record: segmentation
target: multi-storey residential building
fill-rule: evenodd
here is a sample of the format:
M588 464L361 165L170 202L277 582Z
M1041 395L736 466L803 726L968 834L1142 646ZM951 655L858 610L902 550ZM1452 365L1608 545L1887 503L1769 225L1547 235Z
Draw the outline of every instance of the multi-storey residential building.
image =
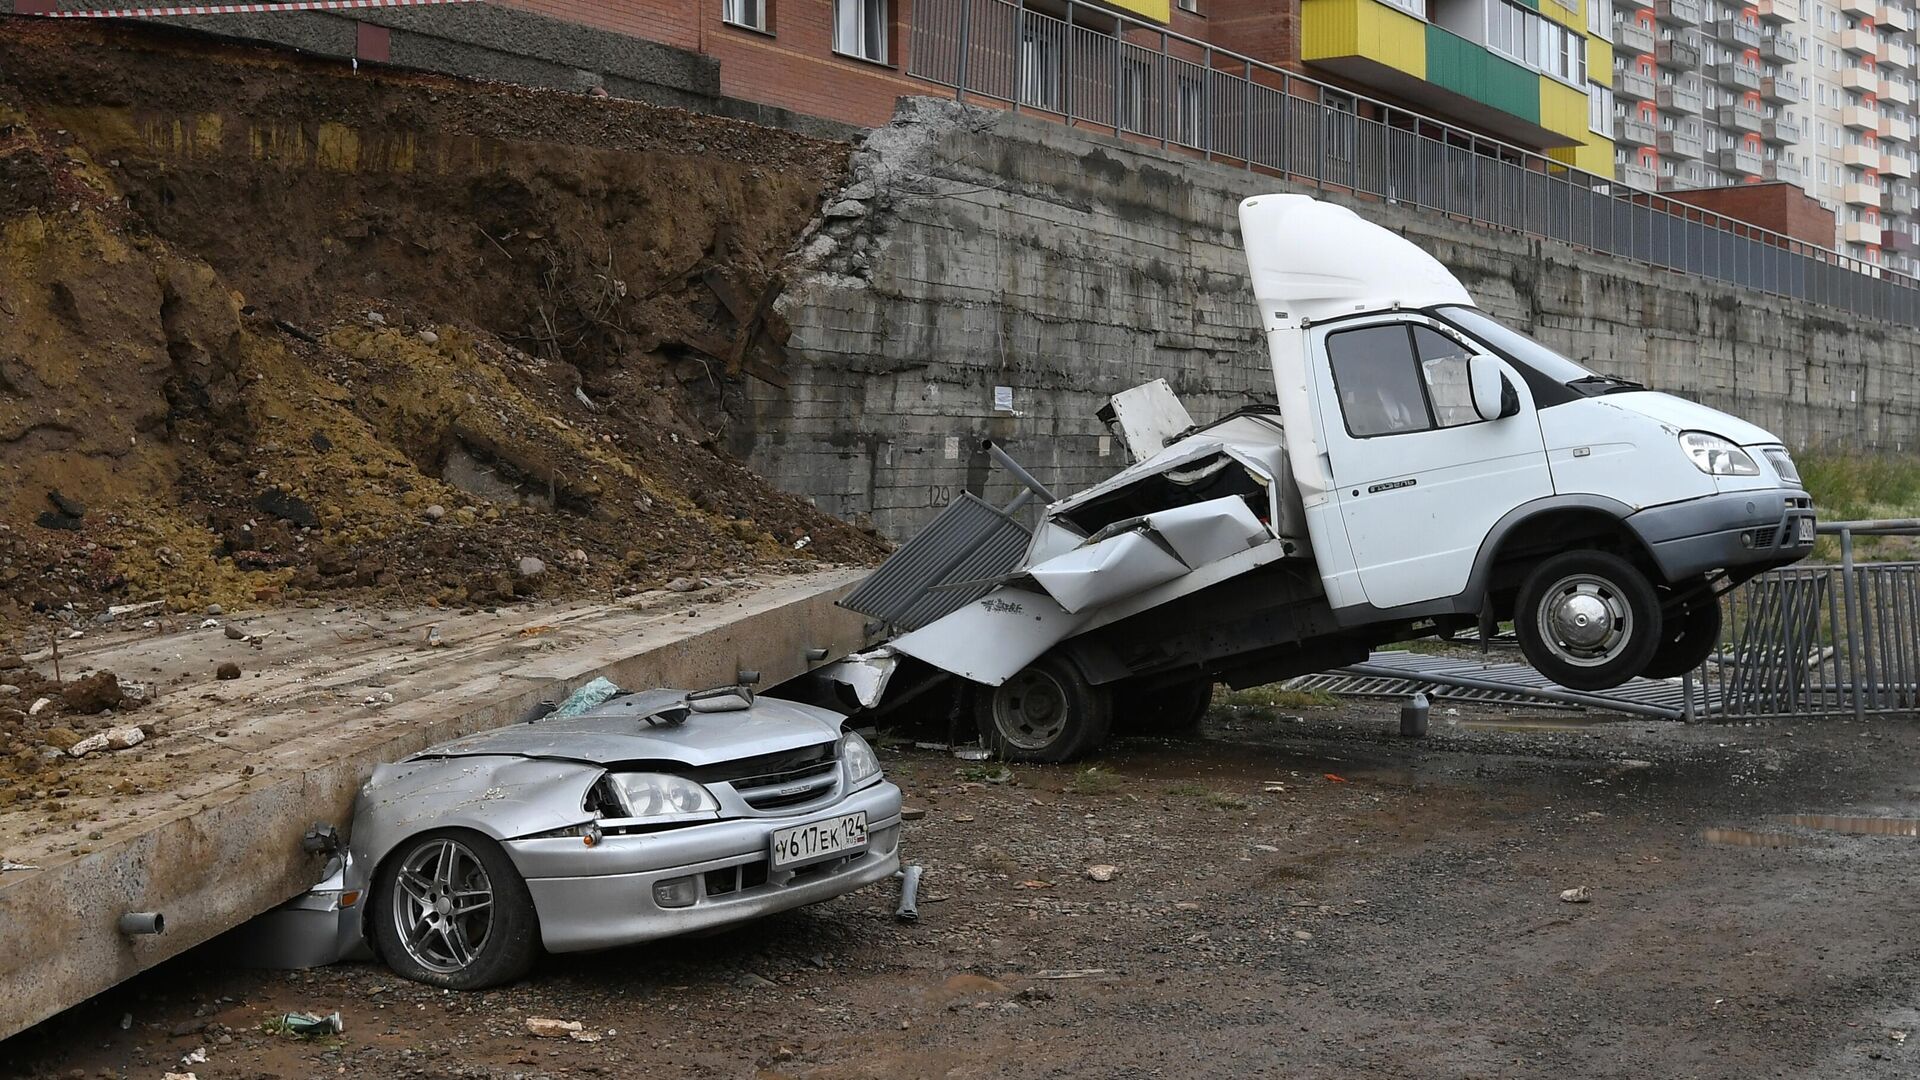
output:
M1620 179L1638 186L1673 190L1783 181L1803 188L1836 215L1835 249L1864 261L1911 273L1920 220L1915 218L1915 13L1905 0L1755 0L1749 3L1715 0L1614 0L1617 169Z

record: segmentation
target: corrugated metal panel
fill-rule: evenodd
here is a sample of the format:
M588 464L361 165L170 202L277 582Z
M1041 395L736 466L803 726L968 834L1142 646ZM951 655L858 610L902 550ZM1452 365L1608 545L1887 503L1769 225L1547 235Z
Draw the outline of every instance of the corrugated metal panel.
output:
M839 603L843 606L905 630L915 630L983 596L990 586L977 584L954 588L944 586L995 579L1017 570L1030 540L1030 532L1017 521L972 494L962 494Z
M1357 696L1406 696L1421 688L1435 690L1438 697L1500 703L1543 703L1589 707L1674 719L1686 716L1686 690L1680 680L1632 679L1626 685L1605 691L1574 691L1558 686L1527 664L1495 663L1474 659L1390 651L1372 653L1367 663L1289 681L1288 687ZM1703 715L1717 711L1718 695L1694 682L1694 710Z

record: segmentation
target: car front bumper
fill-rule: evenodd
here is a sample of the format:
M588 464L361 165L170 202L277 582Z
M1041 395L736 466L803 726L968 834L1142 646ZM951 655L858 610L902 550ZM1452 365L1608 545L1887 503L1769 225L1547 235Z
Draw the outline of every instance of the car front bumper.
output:
M1798 561L1811 551L1815 513L1810 495L1798 487L1728 492L1675 504L1647 508L1626 519L1646 544L1668 582L1681 582L1718 570L1761 570Z
M882 781L826 806L789 816L730 820L636 835L608 835L589 848L577 837L549 837L506 841L503 846L525 878L539 917L543 944L551 952L581 951L629 944L731 925L837 897L893 874L900 867L901 793L895 785ZM779 829L856 812L867 814L868 842L866 849L833 860L782 871L770 870L770 836ZM662 907L655 901L655 886L687 877L696 882L696 899L686 907Z

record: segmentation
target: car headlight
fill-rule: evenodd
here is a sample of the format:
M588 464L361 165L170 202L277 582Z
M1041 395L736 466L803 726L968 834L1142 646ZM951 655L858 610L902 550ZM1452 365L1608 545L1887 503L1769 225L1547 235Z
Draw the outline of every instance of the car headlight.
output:
M1796 486L1802 486L1802 481L1796 466L1785 448L1773 447L1764 449L1762 453L1781 481Z
M1758 466L1748 454L1733 442L1722 437L1705 432L1691 431L1680 434L1680 446L1701 471L1713 476L1759 476Z
M614 773L606 777L624 817L668 820L712 816L718 812L719 805L712 793L699 783L674 775L651 773Z
M875 753L869 744L857 733L849 732L842 737L840 754L848 786L856 786L880 775L881 769Z

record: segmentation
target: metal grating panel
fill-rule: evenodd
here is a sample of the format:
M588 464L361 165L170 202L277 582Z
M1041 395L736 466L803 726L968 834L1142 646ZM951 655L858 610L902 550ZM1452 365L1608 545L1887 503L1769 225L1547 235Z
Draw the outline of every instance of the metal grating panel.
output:
M1569 690L1555 684L1528 665L1391 651L1372 653L1367 663L1291 680L1286 686L1354 696L1406 696L1421 688L1434 688L1437 697L1493 703L1580 706L1677 720L1687 715L1688 682L1637 678L1618 688L1598 692ZM1704 689L1694 691L1695 714L1715 713L1717 704Z
M1031 537L1025 526L972 494L963 494L845 597L839 605L905 630L915 630L974 601L991 587L984 583L1018 569Z

